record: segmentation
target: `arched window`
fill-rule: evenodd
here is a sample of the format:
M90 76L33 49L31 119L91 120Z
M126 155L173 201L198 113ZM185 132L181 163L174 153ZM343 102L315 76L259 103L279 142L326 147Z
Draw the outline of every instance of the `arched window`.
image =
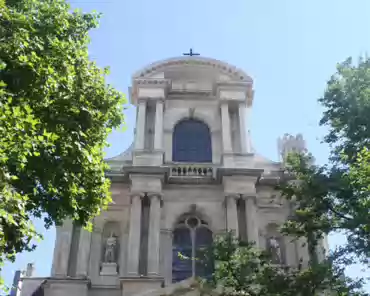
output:
M172 280L174 283L192 277L200 277L205 278L211 275L213 270L212 262L206 262L206 256L205 256L207 248L213 243L212 234L204 220L200 220L197 216L189 215L180 220L174 231L173 242Z
M193 119L187 119L180 122L175 126L173 134L173 161L180 162L212 162L212 150L211 137L209 129L207 125L201 121Z

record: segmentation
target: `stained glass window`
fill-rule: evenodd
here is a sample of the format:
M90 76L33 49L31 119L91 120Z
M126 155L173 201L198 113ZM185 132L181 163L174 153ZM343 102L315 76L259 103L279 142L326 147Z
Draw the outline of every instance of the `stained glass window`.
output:
M189 216L180 222L174 231L173 242L172 282L176 282L181 281L191 277L197 276L206 278L212 274L213 269L213 265L206 261L206 252L208 248L212 243L212 233L205 222L194 216Z
M180 162L194 162L198 163L203 162L212 162L212 150L211 137L209 129L207 125L201 121L193 119L187 119L180 122L175 126L173 136L173 161Z

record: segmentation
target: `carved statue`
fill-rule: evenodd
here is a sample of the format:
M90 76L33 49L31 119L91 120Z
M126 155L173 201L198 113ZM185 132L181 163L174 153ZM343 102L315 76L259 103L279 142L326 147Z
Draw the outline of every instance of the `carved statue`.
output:
M278 240L273 236L268 239L268 250L272 257L272 261L275 263L282 263L282 259L281 248Z
M117 238L115 234L113 233L111 233L110 237L107 238L105 251L104 258L104 263L112 263L116 262L117 258L116 259L117 242Z

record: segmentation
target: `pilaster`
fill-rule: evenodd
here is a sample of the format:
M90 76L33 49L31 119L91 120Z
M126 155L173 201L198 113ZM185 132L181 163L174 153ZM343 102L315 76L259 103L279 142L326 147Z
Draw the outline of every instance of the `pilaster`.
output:
M135 149L138 150L143 150L144 148L145 129L146 111L147 101L141 98L138 102L137 122L136 126L135 141Z
M221 111L222 131L223 149L223 153L232 153L231 136L230 121L229 110L228 101L222 101L221 104Z
M77 261L76 268L76 273L77 277L86 277L88 274L89 259L90 255L91 239L91 232L88 231L82 228L80 232L80 241L78 251Z
M164 108L163 100L159 99L156 102L155 122L155 128L154 145L154 149L157 150L162 150L163 148L163 106Z
M240 104L239 102L238 109L239 121L240 143L241 153L244 154L251 151L248 151L247 146L247 141L246 134L247 136L246 128L246 124L245 115L246 111L245 104L241 102Z
M68 266L71 246L73 227L73 220L69 219L64 221L63 225L56 227L56 240L53 259L52 270L51 272L52 276L61 277L67 277L68 271Z
M237 207L237 200L240 196L233 194L229 195L226 195L225 199L226 207L226 227L228 231L232 231L233 232L235 236L239 236L239 231Z
M151 194L148 196L150 199L149 226L148 249L148 276L159 276L160 243L160 230L161 208L161 196L158 194Z
M243 195L242 197L245 201L245 209L247 229L247 237L248 241L254 243L255 247L259 247L259 223L257 213L256 196L254 195Z
M166 286L172 283L172 259L173 261L172 255L173 233L172 229L161 229L161 234L162 242L161 247L162 247L161 251L161 255L163 259L162 264L161 273L162 277L164 277L165 284Z
M138 276L139 268L139 263L140 241L141 219L142 205L141 194L133 194L131 197L130 221L129 228L128 256L127 265L127 272L128 276Z

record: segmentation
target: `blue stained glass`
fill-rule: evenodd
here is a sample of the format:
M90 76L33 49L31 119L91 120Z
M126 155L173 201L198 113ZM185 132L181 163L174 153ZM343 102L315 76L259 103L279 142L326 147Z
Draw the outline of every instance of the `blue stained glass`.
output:
M178 162L193 162L197 163L204 162L212 162L212 150L211 137L210 132L208 126L204 123L198 120L191 119L187 119L178 123L175 127L173 135L173 161Z
M179 228L174 231L173 243L173 247L172 276L172 282L177 282L188 278L192 276L192 260L191 262L192 254L192 243L190 234L190 230L187 228Z

